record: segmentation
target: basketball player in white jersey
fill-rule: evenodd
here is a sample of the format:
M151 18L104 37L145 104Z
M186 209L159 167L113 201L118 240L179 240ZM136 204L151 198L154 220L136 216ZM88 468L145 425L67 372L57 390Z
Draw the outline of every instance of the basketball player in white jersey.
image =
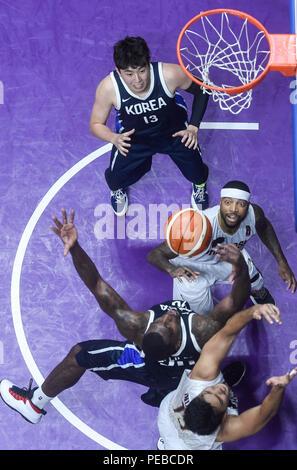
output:
M202 315L212 310L213 302L211 287L216 284L228 284L231 274L231 267L226 263L218 261L214 250L218 243L235 244L241 251L248 265L251 284L251 299L255 304L276 303L264 284L263 277L254 264L244 246L256 233L275 258L278 264L278 271L280 276L287 284L287 290L292 289L293 294L296 290L296 280L284 254L272 225L265 216L263 211L258 205L250 203L250 191L247 185L239 181L231 181L222 188L220 204L204 211L212 226L212 239L210 245L203 253L190 258L175 255L164 243L152 250L148 255L148 261L155 266L169 274L173 279L173 298L186 300L194 311Z
M209 96L186 75L179 65L159 62L150 62L150 50L142 37L127 37L114 45L114 55L115 69L98 84L90 121L90 130L95 137L113 144L109 166L105 172L105 177L111 193L111 205L116 215L123 216L128 209L128 195L126 189L138 181L151 168L152 156L158 153L169 155L186 179L193 184L191 200L194 207L198 207L203 210L208 207L208 195L206 185L208 174L208 167L203 162L198 143L197 135L200 124L206 109ZM191 117L188 119L186 103L176 89L178 88L194 94ZM116 111L115 131L106 123L113 107Z
M232 395L220 371L220 365L228 353L239 332L251 321L265 319L271 324L281 324L279 308L271 304L257 305L240 312L230 318L224 327L206 343L197 362L192 370L185 370L177 389L166 396L161 403L158 418L160 437L157 447L161 450L222 450L222 442L232 442L252 435L260 431L277 413L282 401L286 387L296 375L297 368L282 376L269 378L265 384L272 388L263 401L258 405L246 410L239 415L233 405Z

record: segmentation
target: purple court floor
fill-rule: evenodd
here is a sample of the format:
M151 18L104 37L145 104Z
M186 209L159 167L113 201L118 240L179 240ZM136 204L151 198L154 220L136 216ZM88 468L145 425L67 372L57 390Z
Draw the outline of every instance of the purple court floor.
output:
M131 188L129 194L131 207L125 221L116 221L109 211L109 192L103 175L109 160L109 146L93 137L89 131L89 120L96 88L100 80L113 69L112 52L114 43L127 35L145 37L150 47L153 60L177 62L175 47L179 32L185 23L200 11L225 6L248 12L257 17L272 34L290 32L289 1L232 0L226 3L222 0L142 0L138 1L76 0L14 0L0 3L0 79L1 83L0 126L1 163L0 167L1 279L0 375L26 387L31 377L39 384L76 342L97 338L122 339L113 322L103 313L76 274L69 256L64 259L62 243L49 228L52 215L60 216L61 208L75 209L80 242L97 266L102 275L134 309L147 309L159 302L171 299L171 279L148 264L146 258L148 251L162 240L162 222L155 212L159 203L172 208L190 203L191 186L166 155L155 155L151 172ZM210 205L218 204L221 185L232 179L245 180L252 192L252 201L260 205L274 226L286 257L297 275L296 234L294 230L292 130L290 97L293 79L274 71L254 90L251 108L236 116L224 111L210 100L199 137L204 159L210 170L209 183ZM93 450L112 449L155 450L158 437L157 409L146 406L139 397L147 388L126 382L104 382L93 374L87 372L73 388L64 392L47 407L47 414L39 425L33 426L0 402L0 450ZM278 274L277 263L259 239L255 238L246 246L262 273L282 312L283 326L252 322L239 336L230 353L230 358L241 358L247 363L247 374L238 390L241 410L259 403L268 391L264 381L274 375L282 375L297 364L297 297L288 292ZM254 436L223 447L238 450L292 450L297 448L297 381L288 386L280 412L264 430ZM235 129L238 123L244 123L247 129ZM222 129L216 129L214 123L223 123ZM113 127L114 113L109 122Z

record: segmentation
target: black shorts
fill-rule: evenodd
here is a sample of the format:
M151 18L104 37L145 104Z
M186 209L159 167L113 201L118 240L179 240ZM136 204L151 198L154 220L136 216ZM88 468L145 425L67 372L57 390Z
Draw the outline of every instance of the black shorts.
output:
M128 341L104 340L91 340L79 343L81 350L75 357L80 366L95 373L105 380L113 379L118 380L124 380L161 390L166 390L168 393L176 388L184 369L177 370L170 367L162 367L157 364L152 365L145 361L137 347L133 343Z
M152 160L152 156L157 153L169 155L178 167L186 179L191 182L197 184L202 184L207 180L208 174L208 167L203 163L201 153L199 147L195 150L187 148L181 141L181 137L173 137L169 135L165 137L156 136L151 138L149 143L138 141L132 144L130 150L126 156L121 155L117 148L113 146L110 159L110 166L105 172L105 177L109 188L113 191L126 188L134 184L151 169Z

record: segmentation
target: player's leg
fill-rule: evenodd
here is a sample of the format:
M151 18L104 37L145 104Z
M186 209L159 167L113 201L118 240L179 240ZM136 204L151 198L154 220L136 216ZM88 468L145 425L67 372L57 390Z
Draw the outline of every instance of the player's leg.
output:
M146 173L151 170L152 157L151 153L145 148L134 144L132 149L128 152L127 156L123 156L116 147L113 147L111 153L110 164L105 173L105 177L108 185L111 191L111 204L116 215L121 216L127 212L128 206L128 201L127 188L137 182Z
M18 387L6 379L1 381L0 388L1 397L7 405L19 413L28 421L32 423L38 423L43 415L45 415L44 407L55 397L64 390L75 385L87 369L88 370L94 372L105 380L113 379L120 380L125 380L148 386L154 386L158 385L156 381L150 374L139 351L133 343L113 340L90 340L75 345L57 367L55 367L40 387L26 389Z
M199 147L195 150L187 148L181 141L180 137L175 137L172 143L170 152L168 152L169 155L176 164L186 179L190 181L193 185L191 200L193 208L203 210L208 209L208 195L206 182L208 177L208 166L203 162L201 152Z
M170 367L165 367L166 371L164 371L164 367L159 365L154 362L145 361L137 347L129 341L123 342L111 340L107 340L109 344L105 344L103 340L82 343L83 347L80 353L76 356L78 363L82 366L95 373L105 380L123 380L149 387L147 392L141 395L141 400L148 405L158 407L163 399L168 393L176 388L179 382L181 372L174 370L172 372Z
M264 285L264 281L263 277L261 273L256 266L253 261L246 249L242 249L242 253L246 262L248 266L250 280L251 282L251 293L250 298L254 304L261 304L270 303L275 305L275 301L273 297L269 291Z
M157 376L145 362L139 350L133 343L129 342L109 341L110 345L107 349L104 343L98 341L97 344L89 342L88 348L84 348L78 356L78 363L88 365L88 369L98 375L105 380L122 380L131 382L150 387L148 391L141 395L141 400L145 403L154 407L159 406L161 401L168 392L168 384L163 377L164 373L162 369ZM173 383L170 391L176 387L176 381L169 381Z
M44 407L56 396L64 390L73 386L81 377L84 373L86 369L78 364L76 359L76 355L82 348L76 344L62 361L49 375L40 387L31 388L32 379L28 389L18 387L8 380L5 379L1 381L0 388L1 397L7 405L19 413L28 421L35 424L39 422L42 416L46 414Z

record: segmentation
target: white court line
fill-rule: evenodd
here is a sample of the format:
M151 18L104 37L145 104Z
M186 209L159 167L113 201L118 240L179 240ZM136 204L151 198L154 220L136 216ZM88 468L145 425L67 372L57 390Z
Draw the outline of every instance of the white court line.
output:
M200 129L215 129L220 130L218 129L225 130L259 130L259 123L255 122L202 122L200 125Z
M35 381L39 386L44 382L44 378L39 370L28 345L23 326L21 314L20 301L20 282L22 266L27 247L34 229L40 217L52 199L65 184L76 174L82 169L96 159L105 153L111 150L111 144L107 144L85 157L61 176L45 195L37 206L25 228L19 244L14 262L11 283L11 305L13 321L17 340L22 354L27 366ZM127 450L96 432L70 411L58 398L54 398L51 403L64 418L88 437L106 449Z

